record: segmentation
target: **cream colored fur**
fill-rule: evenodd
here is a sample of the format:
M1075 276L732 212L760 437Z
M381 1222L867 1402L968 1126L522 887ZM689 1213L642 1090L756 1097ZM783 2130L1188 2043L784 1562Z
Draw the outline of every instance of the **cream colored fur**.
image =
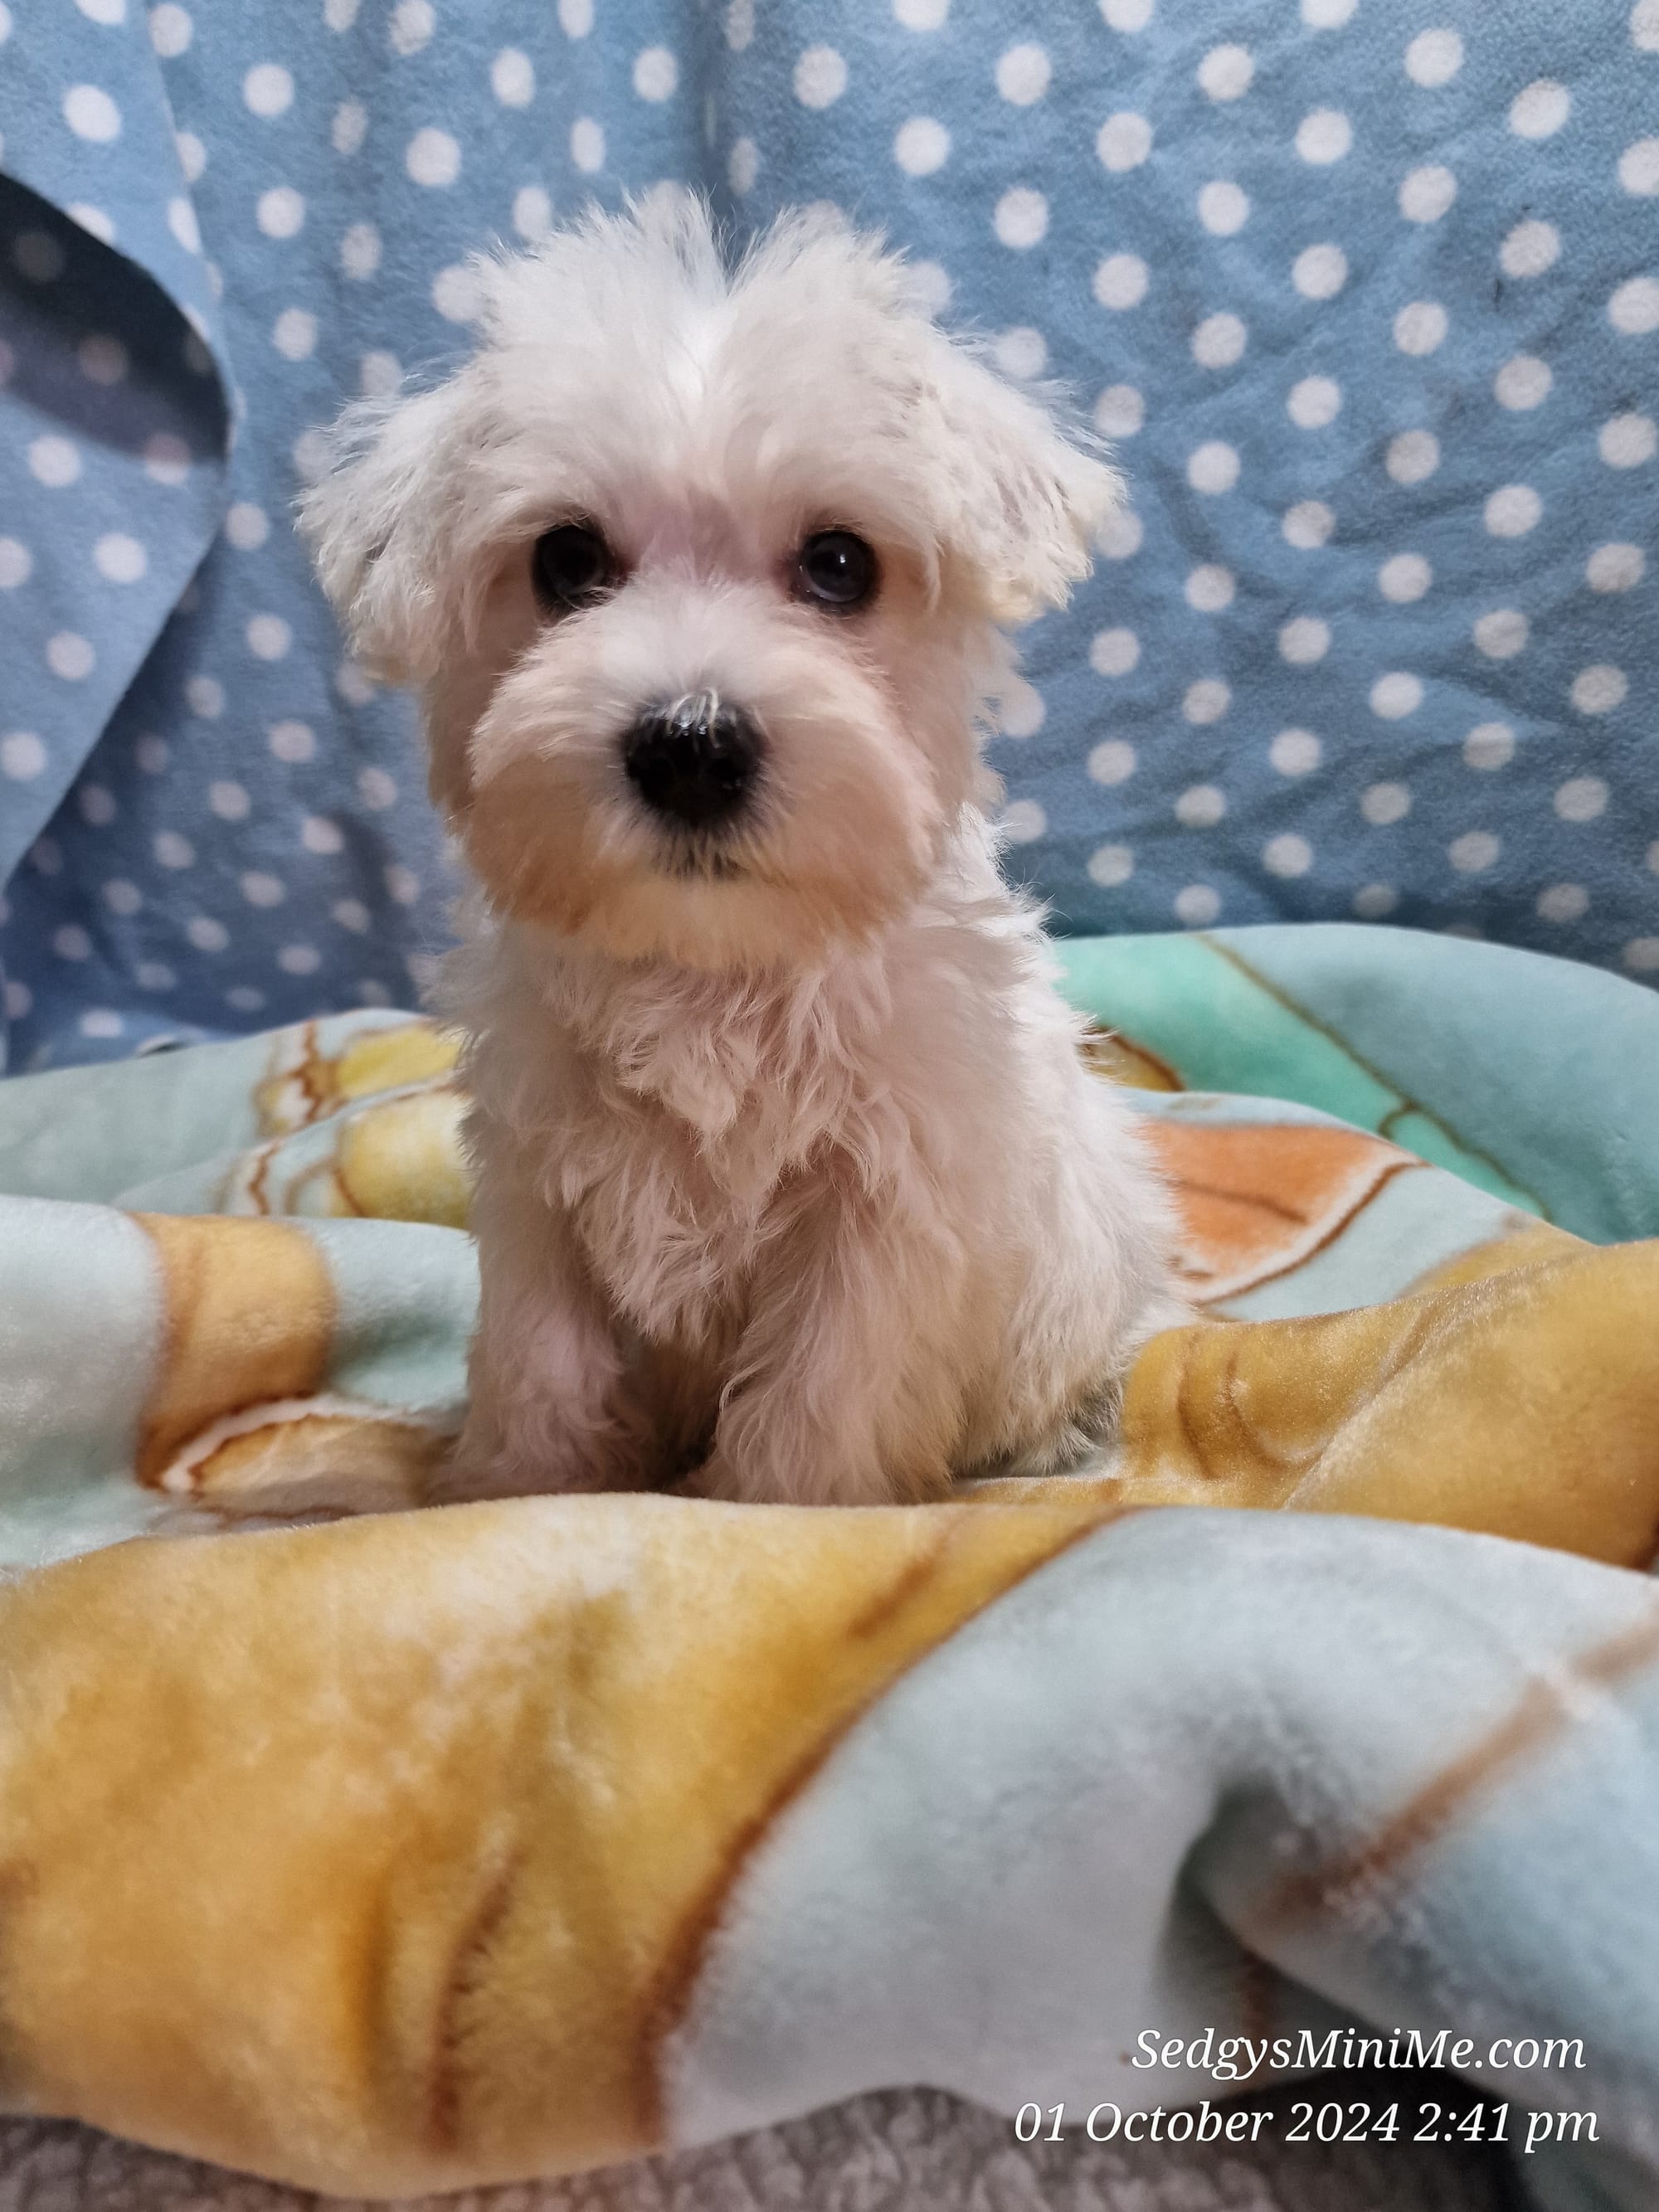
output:
M335 471L307 498L303 520L324 579L366 659L424 690L434 792L480 883L469 940L450 962L442 1003L467 1035L483 1306L454 1494L693 1483L723 1497L857 1504L939 1494L956 1474L995 1465L1061 1466L1108 1427L1129 1352L1172 1320L1170 1214L1121 1097L1084 1069L1035 914L1003 884L983 813L982 721L1012 663L998 627L1062 600L1119 489L1113 471L913 305L902 263L822 214L787 219L730 269L700 202L668 191L486 269L483 347L440 390L346 416ZM621 739L642 710L702 689L743 705L766 735L755 805L713 846L667 838L622 771ZM624 575L602 602L550 621L531 588L531 549L540 532L578 517L602 528ZM789 583L805 534L854 529L878 553L880 591L854 615L803 604Z

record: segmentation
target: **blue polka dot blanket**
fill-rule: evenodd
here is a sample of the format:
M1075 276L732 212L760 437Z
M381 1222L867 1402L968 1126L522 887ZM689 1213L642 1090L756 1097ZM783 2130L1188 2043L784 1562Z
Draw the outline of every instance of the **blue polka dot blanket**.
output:
M320 428L346 398L443 370L468 347L472 252L667 176L702 184L738 230L791 204L830 199L907 248L940 313L984 332L1010 375L1059 379L1119 449L1133 497L1069 611L1036 628L996 744L1012 860L1069 933L1349 916L1508 939L1644 975L1659 974L1658 640L1653 568L1659 440L1659 0L0 0L0 947L9 1066L56 1065L410 997L445 939L452 886L422 787L410 710L347 658L290 526L294 498L320 465Z

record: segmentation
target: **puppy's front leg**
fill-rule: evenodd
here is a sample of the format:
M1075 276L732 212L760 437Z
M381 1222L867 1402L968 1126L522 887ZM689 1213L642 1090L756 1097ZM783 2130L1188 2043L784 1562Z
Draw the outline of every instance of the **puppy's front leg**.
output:
M690 1486L701 1495L744 1501L869 1504L941 1496L950 1485L951 1449L961 1425L961 1395L948 1354L958 1301L961 1258L934 1224L904 1216L894 1204L830 1190L808 1203L771 1248L751 1286L750 1316L722 1402L711 1455Z
M641 1486L653 1479L648 1447L623 1409L622 1353L608 1314L563 1221L535 1194L489 1191L483 1188L475 1209L481 1272L480 1320L470 1354L470 1414L441 1486L449 1499Z

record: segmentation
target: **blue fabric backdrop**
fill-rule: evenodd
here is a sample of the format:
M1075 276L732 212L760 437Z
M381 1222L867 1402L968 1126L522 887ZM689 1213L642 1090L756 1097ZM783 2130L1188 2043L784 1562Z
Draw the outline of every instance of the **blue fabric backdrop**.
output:
M290 531L289 506L341 400L451 363L467 345L468 252L666 175L706 182L739 226L789 203L829 197L908 247L944 309L991 332L1011 374L1058 375L1120 446L1136 506L1069 613L1040 626L997 761L1008 781L1013 860L1073 931L1347 915L1481 932L1650 975L1659 969L1659 635L1653 566L1659 467L1659 0L10 0L0 8L0 877L8 878L0 945L13 1066L130 1050L149 1036L218 1034L362 1000L408 1000L443 938L449 886L423 793L410 708L350 665Z

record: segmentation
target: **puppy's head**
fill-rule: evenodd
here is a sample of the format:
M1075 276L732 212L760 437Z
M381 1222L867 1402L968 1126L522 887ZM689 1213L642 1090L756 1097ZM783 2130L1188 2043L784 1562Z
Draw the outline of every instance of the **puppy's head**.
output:
M944 832L976 787L975 714L998 669L995 629L1059 602L1087 568L1090 537L1118 498L1115 475L916 307L902 263L825 216L789 217L729 267L701 202L663 191L618 217L592 216L527 255L484 268L483 349L447 386L394 404L349 410L336 435L336 465L301 509L321 578L368 663L424 690L434 793L496 907L623 957L656 955L702 966L770 964L872 930L916 895L937 860Z

